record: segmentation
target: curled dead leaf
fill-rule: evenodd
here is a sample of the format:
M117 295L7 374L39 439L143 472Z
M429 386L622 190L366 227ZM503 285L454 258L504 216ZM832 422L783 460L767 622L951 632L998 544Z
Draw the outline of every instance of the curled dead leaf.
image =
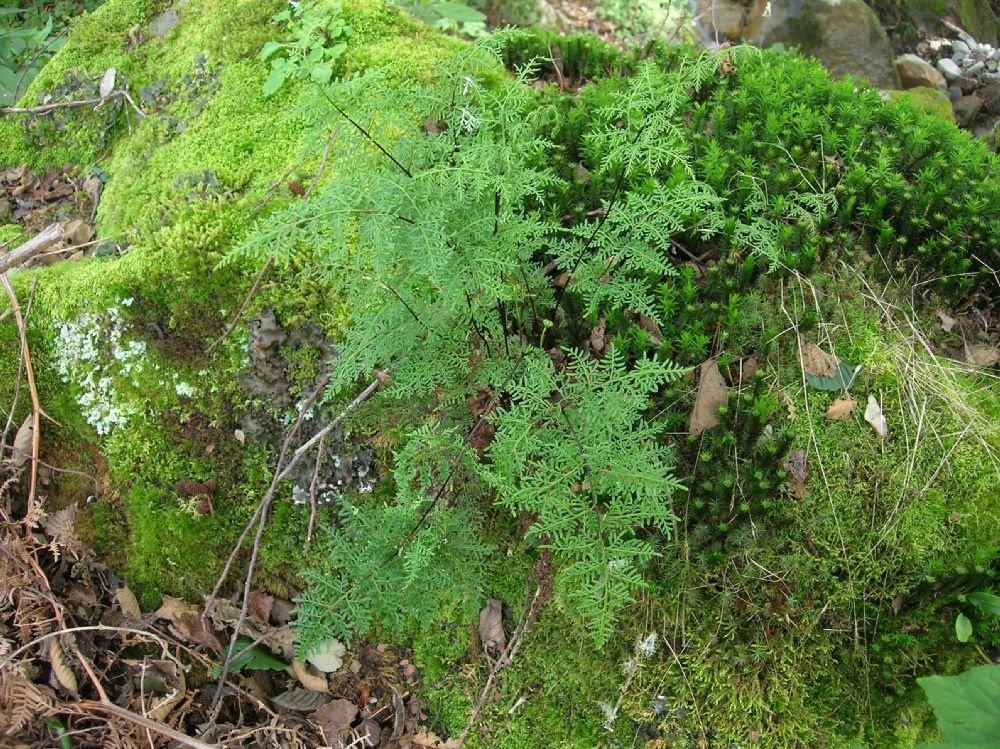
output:
M489 653L501 652L506 646L506 635L503 624L502 604L499 600L491 598L479 614L479 635L483 648Z
M831 378L837 375L839 363L838 358L825 352L814 343L800 343L800 357L802 369L808 374L818 377L824 377Z
M77 678L70 665L69 660L57 636L50 639L49 656L53 674L57 682L68 691L74 694L78 693L78 683Z
M115 591L115 597L119 606L126 615L135 619L141 619L142 613L135 594L126 586L124 586Z
M978 369L985 369L991 367L1000 361L1000 349L995 347L982 344L967 345L965 347L965 359L968 364Z
M332 745L340 733L350 728L358 713L358 708L352 701L345 699L336 699L306 716L322 733L327 743Z
M326 676L313 669L310 665L295 658L292 661L292 668L297 678L304 688L314 692L325 692L329 691L329 685Z
M19 428L15 436L13 443L13 454L11 459L15 467L20 467L27 463L32 454L33 434L33 417L30 413Z
M937 310L936 313L940 320L940 327L945 332L951 332L951 331L957 322L957 320L949 316L942 310Z

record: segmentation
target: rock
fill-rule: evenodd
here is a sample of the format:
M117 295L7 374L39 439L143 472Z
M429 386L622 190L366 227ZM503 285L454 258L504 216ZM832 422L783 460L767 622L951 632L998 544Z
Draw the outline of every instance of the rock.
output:
M11 223L13 219L13 207L10 201L4 198L0 198L0 226Z
M943 75L947 81L951 82L958 78L962 75L962 71L955 61L947 58L941 58L937 63L937 68Z
M987 85L980 89L978 94L983 100L983 107L986 112L993 114L1000 114L1000 82L994 82Z
M919 86L903 91L887 91L883 94L888 101L908 101L920 109L936 116L945 121L955 122L955 115L952 109L953 105L948 95L935 88Z
M173 8L169 8L155 17L150 25L150 29L154 36L161 38L165 36L176 27L179 21L179 17L177 13Z
M694 26L697 34L708 46L716 42L735 41L754 36L761 27L768 0L698 0L699 12Z
M907 17L918 29L928 33L932 36L954 35L943 23L944 19L949 18L967 32L971 39L963 38L963 42L971 49L975 41L996 46L998 39L998 23L990 8L990 3L979 0L899 0L898 5L902 16Z
M985 68L985 62L979 61L966 68L965 73L968 76L972 76L979 72Z
M983 106L984 102L980 96L966 95L956 101L952 104L955 114L956 122L961 126L967 126L976 118Z
M964 94L960 86L952 85L948 87L948 93L951 101L956 101L961 98Z
M952 44L953 55L952 56L954 60L959 60L967 56L970 51L969 46L963 41L959 40L955 40Z
M979 81L975 78L965 75L960 76L952 82L960 87L964 93L969 94L973 93L979 86Z
M904 89L911 89L917 87L927 87L937 89L943 92L947 90L947 83L943 75L928 62L913 54L904 54L896 59L896 68Z
M816 57L835 78L850 76L867 79L870 84L885 89L899 88L899 79L892 61L892 52L886 35L875 13L861 0L770 0L771 14L767 17L757 38L760 46L765 47L780 43L787 47L797 46L803 54Z

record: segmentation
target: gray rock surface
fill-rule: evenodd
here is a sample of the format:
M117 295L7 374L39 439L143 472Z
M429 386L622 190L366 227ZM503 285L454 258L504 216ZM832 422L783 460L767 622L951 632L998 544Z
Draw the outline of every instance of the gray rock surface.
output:
M958 64L954 60L947 58L943 58L938 61L937 66L938 69L948 81L953 81L962 75L962 71Z
M953 107L955 114L957 123L961 126L969 125L978 115L984 104L984 100L980 96L967 95L958 100L953 103Z
M943 75L929 63L923 59L913 54L904 54L896 59L896 67L903 88L907 89L922 86L938 89L943 92L947 91L948 85Z
M1000 82L993 82L981 88L978 94L984 101L983 107L988 112L992 114L1000 114Z
M887 89L899 88L899 79L892 61L892 52L885 33L874 12L861 0L771 0L771 15L766 18L756 40L763 48L780 43L787 47L797 46L804 54L817 58L834 77L852 76L867 79L872 85Z

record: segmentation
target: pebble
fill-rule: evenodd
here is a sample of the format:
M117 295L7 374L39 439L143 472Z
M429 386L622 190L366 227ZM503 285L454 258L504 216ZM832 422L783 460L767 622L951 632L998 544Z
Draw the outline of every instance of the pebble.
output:
M943 58L938 61L937 66L938 70L943 74L948 81L952 81L961 76L962 75L962 71L956 62L947 58Z
M960 86L954 85L948 86L948 93L952 101L956 101L961 98L964 94Z
M963 56L968 54L970 50L970 46L963 41L959 40L952 41L952 47L954 55L961 55Z
M985 68L985 63L981 61L975 63L967 68L964 73L969 76L974 75L979 72Z
M969 125L979 113L982 108L984 103L983 99L977 96L964 96L953 103L953 107L956 117L957 123L961 126Z

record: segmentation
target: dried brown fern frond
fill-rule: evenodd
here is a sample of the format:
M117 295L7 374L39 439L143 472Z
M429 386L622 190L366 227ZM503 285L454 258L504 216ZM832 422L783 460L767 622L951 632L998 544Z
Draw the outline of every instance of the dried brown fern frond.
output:
M15 737L33 725L37 718L54 712L57 703L52 690L47 687L34 684L27 679L19 667L12 666L0 671L0 726L4 726L4 736Z

